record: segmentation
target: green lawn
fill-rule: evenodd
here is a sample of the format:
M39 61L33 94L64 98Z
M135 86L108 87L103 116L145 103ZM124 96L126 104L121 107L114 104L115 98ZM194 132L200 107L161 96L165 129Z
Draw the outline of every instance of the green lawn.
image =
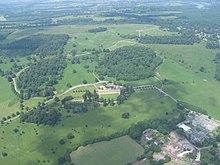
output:
M143 150L144 151L142 147L128 136L124 136L124 137L117 138L107 142L101 142L86 146L87 147L80 147L78 150L71 153L71 158L74 164L79 165L111 165L115 164L120 165L124 165L131 162L134 162L139 155L143 154Z
M34 124L21 124L18 119L7 125L0 127L0 146L1 150L7 152L8 156L0 159L0 164L14 164L15 162L19 165L36 164L38 159L42 163L44 159L48 164L54 165L58 157L64 154L67 148L72 148L77 144L81 143L87 140L93 139L102 136L107 136L113 133L127 129L130 125L139 121L156 118L164 118L169 119L177 115L171 113L173 108L175 107L175 103L168 98L158 99L158 92L153 90L151 91L143 91L134 93L125 104L119 106L115 105L115 106L101 107L95 110L89 111L85 114L75 115L68 117L66 112L62 112L63 114L61 122L57 125L53 127L49 126L38 126ZM121 115L126 112L130 112L130 119L125 119L121 118ZM74 134L75 138L71 140L67 140L66 135L70 132ZM65 139L66 142L63 146L58 143L60 139ZM13 128L18 128L20 132L14 133ZM166 112L171 112L167 116Z

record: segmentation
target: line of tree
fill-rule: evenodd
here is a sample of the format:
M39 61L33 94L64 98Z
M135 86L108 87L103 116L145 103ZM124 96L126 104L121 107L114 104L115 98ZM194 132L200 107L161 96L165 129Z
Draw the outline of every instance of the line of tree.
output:
M216 65L215 78L217 81L220 81L220 53L217 53L215 57L214 62L215 62L217 66Z
M155 51L153 49L137 46L128 46L120 48L108 53L107 52L104 58L99 60L98 68L97 66L96 68L96 72L101 76L105 76L112 77L116 78L117 81L122 80L128 81L132 81L144 79L151 77L154 75L154 71L158 65L162 63L162 59L156 55Z
M197 39L199 38L197 38L193 35L174 36L151 36L148 35L141 37L139 40L140 43L145 44L173 44L184 45L182 44L187 45L192 45L200 40Z
M97 28L89 29L88 32L93 33L103 32L107 31L107 28L105 27L99 27Z

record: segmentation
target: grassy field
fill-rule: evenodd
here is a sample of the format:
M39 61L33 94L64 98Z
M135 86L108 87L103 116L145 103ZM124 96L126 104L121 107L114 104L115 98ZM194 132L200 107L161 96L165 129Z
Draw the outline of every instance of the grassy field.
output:
M171 80L171 83L165 86L165 90L174 97L182 101L186 102L204 109L213 117L220 119L220 112L217 110L220 105L219 96L220 82L217 82L214 78L216 65L213 61L214 57L218 50L212 50L206 49L202 42L201 44L189 45L146 45L146 46L154 48L160 56L161 55L165 60L164 63L159 67L158 71L163 79ZM201 67L205 68L204 72L199 71Z
M64 91L68 89L68 88L67 84L69 83L73 86L81 84L83 84L83 80L85 80L89 83L93 83L95 82L95 78L92 72L94 70L95 63L90 63L89 61L85 61L81 60L81 64L74 64L73 66L69 60L68 63L67 67L64 71L64 77L58 83L55 87L58 93L62 93ZM90 67L88 68L91 72L89 74L87 70L87 69L84 68L85 65L87 65ZM76 71L76 73L73 73L73 69L77 70Z
M95 110L89 111L87 113L79 115L72 115L72 117L67 117L67 112L62 112L63 114L61 122L57 125L53 127L49 126L38 126L34 124L22 124L17 120L7 125L0 127L1 134L0 135L0 142L1 150L7 152L8 156L0 159L0 164L12 164L16 161L18 165L37 164L38 159L41 163L45 161L49 164L54 165L58 157L64 154L67 148L73 148L75 145L84 141L102 136L106 136L111 134L128 128L130 125L139 121L156 118L163 118L170 119L177 114L168 113L170 114L166 116L166 112L172 112L172 110L175 106L174 102L168 98L158 99L158 92L153 90L151 91L143 91L134 93L125 104L119 106L115 105L116 106L101 107ZM122 119L121 115L126 112L130 112L130 119ZM75 138L71 140L67 140L66 136L70 132L74 134ZM66 143L63 146L58 143L60 139L64 139ZM18 133L16 133L12 130L16 128L20 129Z
M133 162L135 161L137 157L143 154L143 148L128 136L124 136L124 137L117 138L113 140L106 142L101 142L86 146L87 147L80 147L78 150L71 153L71 158L74 164L79 165L104 165L102 164L109 165L115 164L120 165L124 165L128 163Z
M120 41L125 40L119 36L122 35L138 35L137 29L143 29L143 31L142 35L168 35L177 34L166 31L161 30L160 31L159 26L154 25L132 24L123 24L121 25L108 25L104 26L107 27L109 31L98 33L89 33L88 31L89 29L98 27L100 26L94 25L86 25L82 26L82 25L78 26L70 25L53 27L48 29L44 31L44 33L55 34L67 34L71 37L67 44L65 48L65 52L68 54L72 49L73 42L77 45L77 49L78 53L82 53L80 52L85 48L90 48L90 49L94 48L98 49L103 46L105 48L109 48ZM127 42L126 44L131 44Z

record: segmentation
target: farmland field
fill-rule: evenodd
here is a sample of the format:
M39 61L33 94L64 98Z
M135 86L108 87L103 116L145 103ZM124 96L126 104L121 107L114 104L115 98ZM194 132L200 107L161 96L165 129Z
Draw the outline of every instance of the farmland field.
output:
M80 147L77 151L72 152L71 155L72 162L77 165L101 165L105 164L106 165L110 165L114 164L121 165L135 161L137 157L141 155L143 152L143 148L129 137L128 136L124 136L124 137L117 138L113 140L106 142L101 142L84 147Z

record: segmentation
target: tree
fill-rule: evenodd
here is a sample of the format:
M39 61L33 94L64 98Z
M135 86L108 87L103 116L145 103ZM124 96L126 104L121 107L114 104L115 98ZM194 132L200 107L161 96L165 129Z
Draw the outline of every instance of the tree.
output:
M122 116L122 118L127 119L129 119L130 115L129 113L123 113Z
M74 69L73 68L73 73L77 73L78 72Z
M63 139L62 138L59 142L60 145L64 145L65 144L65 140Z
M87 84L87 80L83 80L83 84Z
M73 139L75 137L72 133L68 133L67 136L68 139Z
M13 130L15 133L19 132L19 130L20 129L16 128Z
M72 56L75 56L77 54L77 50L76 49L72 49L71 52Z
M8 153L4 152L2 152L2 156L4 157L8 156Z
M202 66L200 69L200 72L204 72L205 70L204 66L203 68Z
M111 99L110 104L112 106L116 105L115 104L113 99Z
M103 104L104 107L108 105L107 101L108 100L104 99Z

